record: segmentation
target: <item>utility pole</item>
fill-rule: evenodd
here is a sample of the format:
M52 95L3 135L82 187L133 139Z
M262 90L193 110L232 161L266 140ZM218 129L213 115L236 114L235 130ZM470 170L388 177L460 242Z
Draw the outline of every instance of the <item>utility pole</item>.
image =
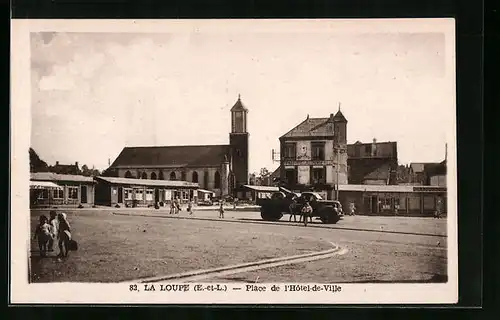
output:
M336 150L336 157L337 161L336 166L336 199L338 202L339 198L339 162L340 164L339 157L339 149L337 145Z

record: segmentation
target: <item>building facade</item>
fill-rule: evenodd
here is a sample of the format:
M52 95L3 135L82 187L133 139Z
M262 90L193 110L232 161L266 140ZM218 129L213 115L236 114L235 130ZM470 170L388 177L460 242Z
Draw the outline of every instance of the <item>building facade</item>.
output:
M362 143L358 141L356 143L347 145L348 161L349 173L348 171L349 180L349 184L374 184L393 185L397 184L398 155L397 154L397 142L379 142L375 139L370 143Z
M94 204L95 186L95 182L93 178L79 175L58 174L50 172L40 172L36 173L31 173L30 180L33 182L51 182L60 187L58 188L50 188L30 189L30 199L31 205L36 207L41 206L91 206Z
M188 202L191 198L197 204L198 191L198 184L184 181L153 180L147 179L138 179L107 177L94 177L97 182L95 193L95 200L96 204L108 206L141 207L153 206L157 204L163 205L171 203L172 200L179 199L181 203Z
M327 198L333 198L336 184L347 184L347 126L347 121L339 109L335 115L331 114L329 118L307 118L287 133L280 137L280 183L292 190L300 191L312 189L327 194Z
M244 187L248 182L248 150L249 134L247 130L247 119L248 111L239 98L231 109L231 128L228 145L207 145L140 147L125 147L115 160L108 170L116 177L158 180L184 181L196 183L202 188L213 192L218 196L232 195L241 198L245 198Z

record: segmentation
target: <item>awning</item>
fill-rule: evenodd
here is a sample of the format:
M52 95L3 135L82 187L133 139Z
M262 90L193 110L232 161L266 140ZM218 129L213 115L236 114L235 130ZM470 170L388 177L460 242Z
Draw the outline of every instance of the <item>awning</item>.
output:
M64 189L60 186L52 182L46 181L30 181L30 189L55 189L62 190Z
M198 192L207 193L214 194L215 192L203 189L197 189Z
M268 186L263 186L249 185L245 185L243 186L249 189L261 192L275 192L279 191L279 189L278 187Z

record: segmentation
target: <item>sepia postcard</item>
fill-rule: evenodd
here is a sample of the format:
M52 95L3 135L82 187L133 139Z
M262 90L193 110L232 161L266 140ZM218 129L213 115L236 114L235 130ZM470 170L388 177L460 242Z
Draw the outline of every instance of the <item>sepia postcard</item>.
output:
M457 303L458 295L455 26L454 19L168 20L13 20L12 24L11 79L11 130L10 303L157 304L432 304Z

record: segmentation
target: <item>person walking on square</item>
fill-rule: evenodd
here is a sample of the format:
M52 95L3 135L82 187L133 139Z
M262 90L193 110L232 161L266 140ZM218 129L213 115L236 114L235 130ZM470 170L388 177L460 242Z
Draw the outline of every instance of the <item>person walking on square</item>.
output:
M174 200L170 200L170 210L169 214L175 214L175 209L176 209Z
M193 203L192 198L190 198L188 204L187 210L189 213L189 215L192 215L193 213Z
M355 206L354 202L351 202L350 205L349 212L350 210L349 214L352 216L356 215L355 214L356 207Z
M224 218L224 201L222 198L219 203L219 218Z
M236 196L233 201L233 209L236 210L238 201L238 199Z

